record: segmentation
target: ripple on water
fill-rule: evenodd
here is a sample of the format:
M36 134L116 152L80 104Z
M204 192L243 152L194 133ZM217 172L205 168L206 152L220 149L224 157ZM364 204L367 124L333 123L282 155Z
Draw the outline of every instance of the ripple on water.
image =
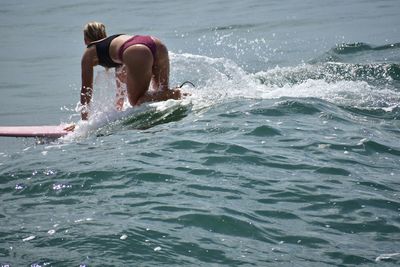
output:
M194 213L181 216L174 222L176 222L186 227L195 227L200 228L205 231L209 231L227 236L248 237L258 240L264 241L269 243L273 241L266 238L262 230L249 221L244 221L234 217L226 215L218 215Z
M281 134L279 130L272 127L270 126L264 125L262 126L256 127L255 129L248 133L246 134L250 136L265 137L269 137L282 135Z

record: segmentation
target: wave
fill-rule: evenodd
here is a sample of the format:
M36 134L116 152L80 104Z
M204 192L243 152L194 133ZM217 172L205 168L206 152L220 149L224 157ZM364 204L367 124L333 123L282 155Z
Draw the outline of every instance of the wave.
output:
M375 51L388 50L399 49L400 47L400 43L389 44L385 45L377 46L370 45L362 42L357 42L355 43L346 43L340 44L335 47L331 51L337 54L347 54L356 53L364 51Z
M373 45L361 42L357 42L355 43L345 43L339 44L332 48L328 51L315 59L311 60L311 63L330 62L373 62L378 60L382 62L394 63L399 62L399 56L400 43L387 44L378 46Z
M384 85L389 84L394 81L400 81L400 65L398 64L373 63L369 64L355 64L330 62L325 64L309 65L305 64L297 67L275 68L266 72L261 72L255 75L259 79L261 83L280 86L299 84L311 79L314 80L323 80L330 83L341 81L365 81L374 85Z
M125 127L144 129L163 123L175 121L182 119L191 111L199 113L208 108L222 103L244 99L259 100L287 98L313 98L320 99L344 108L351 112L361 113L366 110L367 115L382 117L384 113L392 113L387 118L396 119L399 113L400 93L399 87L400 75L400 65L393 63L351 63L323 62L315 64L304 64L292 67L276 67L254 73L248 73L232 60L224 58L218 58L189 54L179 54L171 53L171 84L178 84L185 80L190 80L196 84L196 88L184 87L183 91L191 95L182 101L167 101L163 103L146 104L138 108L133 108L126 104L123 112L116 111L114 105L115 86L114 75L110 72L102 70L97 72L95 83L95 92L92 105L92 116L88 123L79 122L78 126L81 130L80 135L86 135L97 131L111 122L116 122L117 128ZM356 51L393 49L397 49L400 45L377 47L371 47L367 45L356 45ZM107 134L111 130L106 128L100 135ZM345 50L354 48L341 47Z
M179 79L186 77L193 80L197 84L197 88L193 90L193 94L201 100L196 102L201 106L205 102L219 102L234 98L269 99L285 97L318 98L339 105L366 108L385 108L396 107L400 101L400 91L397 84L400 76L400 65L382 63L366 64L330 63L308 64L291 67L277 67L255 73L248 73L231 60L223 58L211 58L203 56L184 54L172 54L172 65L176 66L173 76Z

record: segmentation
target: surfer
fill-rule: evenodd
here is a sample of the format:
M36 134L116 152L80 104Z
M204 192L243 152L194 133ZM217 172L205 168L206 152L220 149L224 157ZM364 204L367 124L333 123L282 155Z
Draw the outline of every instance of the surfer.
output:
M126 84L127 92L127 98L132 106L139 105L144 102L153 101L161 101L169 99L181 99L181 93L177 88L169 89L169 60L168 51L165 45L156 37L145 35L137 35L133 36L122 34L118 34L107 37L104 24L97 22L90 22L85 25L84 30L84 41L87 47L84 52L81 62L82 77L82 81L80 102L82 106L81 115L82 120L88 120L88 114L87 109L91 101L93 90L93 69L95 65L100 65L106 68L115 68L117 81L117 109L121 109L123 104L124 96L121 83ZM150 83L156 92L148 93Z

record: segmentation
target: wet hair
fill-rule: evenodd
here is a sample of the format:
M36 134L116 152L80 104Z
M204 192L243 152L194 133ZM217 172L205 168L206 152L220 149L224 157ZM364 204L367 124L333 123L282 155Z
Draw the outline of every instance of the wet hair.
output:
M89 42L93 42L107 37L106 33L105 26L103 23L97 22L90 22L86 24L84 28L84 36Z

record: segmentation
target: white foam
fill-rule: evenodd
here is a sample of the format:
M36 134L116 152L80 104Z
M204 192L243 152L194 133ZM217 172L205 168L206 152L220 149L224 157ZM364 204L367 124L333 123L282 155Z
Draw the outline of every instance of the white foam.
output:
M214 103L232 98L272 99L285 97L318 98L340 105L370 108L381 108L386 111L390 111L397 107L400 100L400 93L388 87L371 85L367 81L347 79L350 74L336 73L326 66L322 65L310 65L304 64L299 66L282 68L278 67L252 74L244 71L241 67L231 60L222 58L211 58L203 56L184 54L172 54L172 66L177 66L174 75L178 77L186 74L189 78L193 77L198 86L195 91L199 101L193 100L195 110L197 103L204 106L204 102ZM351 71L351 65L347 68Z
M90 121L78 122L74 133L63 138L67 140L85 137L109 123L153 109L157 111L162 111L177 105L191 105L191 109L195 112L231 99L275 99L284 97L303 98L317 98L340 105L365 108L378 108L390 112L400 104L400 93L388 87L372 85L366 81L340 79L340 73L324 72L324 66L316 65L304 65L282 68L277 67L255 73L248 73L233 61L225 58L213 58L199 55L170 53L171 63L171 86L177 85L186 80L190 80L196 84L196 88L184 87L183 91L191 95L180 101L170 100L158 103L144 104L139 107L131 107L126 100L121 112L114 107L116 88L114 72L102 70L97 72L94 84L95 89L90 110Z
M32 235L27 237L21 240L24 242L26 242L32 240L36 238L36 236Z
M50 229L50 231L49 229L47 233L50 235L53 235L57 232L53 229Z
M378 256L375 260L377 262L384 260L394 259L392 258L400 256L400 253L391 253L389 254L382 254Z

